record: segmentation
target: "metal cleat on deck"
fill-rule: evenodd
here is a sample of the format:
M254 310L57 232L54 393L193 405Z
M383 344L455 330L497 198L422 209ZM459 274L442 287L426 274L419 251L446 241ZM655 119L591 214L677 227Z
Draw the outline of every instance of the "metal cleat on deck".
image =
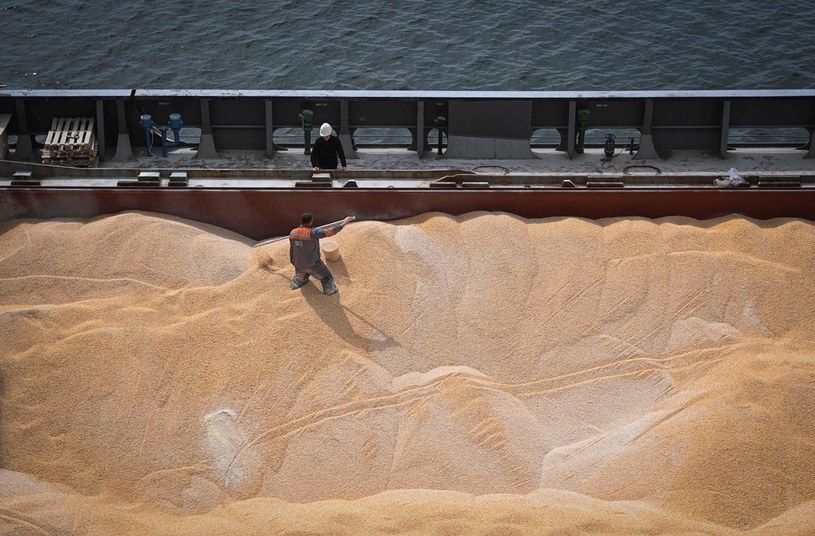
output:
M11 186L40 186L41 184L39 180L32 178L32 171L16 171L13 175L11 182Z

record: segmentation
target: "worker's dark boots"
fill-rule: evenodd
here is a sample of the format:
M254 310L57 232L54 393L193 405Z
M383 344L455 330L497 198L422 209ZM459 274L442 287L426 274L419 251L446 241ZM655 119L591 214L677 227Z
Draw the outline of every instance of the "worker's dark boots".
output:
M291 290L295 290L302 287L303 286L307 283L308 279L307 277L301 280L295 275L292 280L291 283Z
M334 282L333 276L329 275L321 280L322 285L323 289L323 293L326 295L332 295L338 292L338 288Z

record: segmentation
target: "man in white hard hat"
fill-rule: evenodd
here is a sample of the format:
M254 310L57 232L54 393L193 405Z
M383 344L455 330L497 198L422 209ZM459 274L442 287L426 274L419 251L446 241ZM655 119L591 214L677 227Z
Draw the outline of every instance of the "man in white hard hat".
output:
M311 153L311 163L313 172L318 172L322 169L337 169L338 165L338 156L342 166L342 170L347 172L347 167L346 158L341 144L338 137L332 135L332 129L331 125L327 123L323 123L320 128L320 137L315 140Z

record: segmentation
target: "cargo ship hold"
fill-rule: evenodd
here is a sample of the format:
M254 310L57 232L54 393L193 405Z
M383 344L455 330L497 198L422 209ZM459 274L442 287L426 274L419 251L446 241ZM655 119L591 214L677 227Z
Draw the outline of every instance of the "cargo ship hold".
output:
M706 534L720 536L815 535L815 160L815 91L556 92L110 91L0 91L0 533L153 535L293 534L367 536L404 535ZM357 221L329 231L319 246L333 277L295 281L288 235L308 211L318 226L354 215ZM321 124L332 125L348 159L347 169L312 172L308 151Z

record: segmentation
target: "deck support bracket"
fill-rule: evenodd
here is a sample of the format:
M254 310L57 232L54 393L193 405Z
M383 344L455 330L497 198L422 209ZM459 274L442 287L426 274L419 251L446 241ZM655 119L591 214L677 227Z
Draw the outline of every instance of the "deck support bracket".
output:
M125 104L123 99L116 99L117 117L117 137L116 150L113 161L125 161L133 158L130 136L127 126L127 117L125 111Z
M570 99L568 106L568 121L567 142L567 154L569 159L572 159L575 152L576 138L577 133L576 130L576 101Z
M343 148L347 160L348 159L357 159L356 151L354 150L349 121L350 114L349 111L349 103L348 99L342 99L340 102L340 128L338 132L338 136Z
M660 159L655 147L652 134L653 108L653 99L646 99L643 124L640 134L640 140L638 152L633 159L645 160L643 159Z
M425 143L426 141L424 125L424 101L419 100L417 103L417 127L414 136L414 143L418 158L422 160L425 150Z
M16 109L18 128L19 132L16 145L15 155L15 159L24 160L29 160L33 159L34 154L31 136L28 128L25 104L25 100L21 98L16 98Z
M201 135L197 154L196 158L219 158L215 145L210 117L210 99L201 98Z
M720 151L722 159L725 159L727 155L729 132L729 128L731 107L731 101L726 99L723 103L721 132Z

